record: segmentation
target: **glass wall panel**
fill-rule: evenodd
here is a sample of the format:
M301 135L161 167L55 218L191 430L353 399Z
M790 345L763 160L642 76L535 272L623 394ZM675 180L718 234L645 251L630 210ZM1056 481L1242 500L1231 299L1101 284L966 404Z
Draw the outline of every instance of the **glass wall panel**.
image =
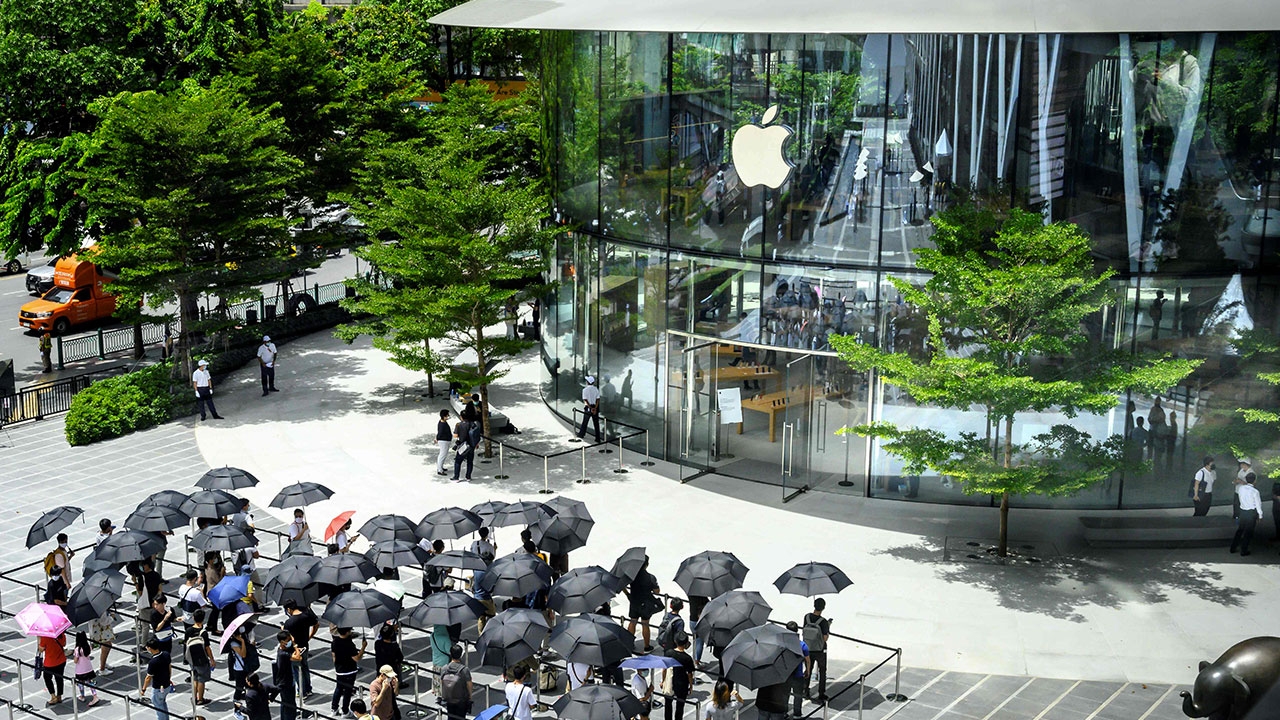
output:
M601 154L600 171L602 215L600 232L611 235L661 244L667 243L669 171L673 150L668 85L669 35L642 33L604 33L601 50Z
M600 349L599 380L606 416L634 426L648 428L656 437L661 435L661 411L660 348L658 340L665 326L666 266L664 260L665 252L627 247L607 242L603 245L602 275L599 294L596 300L600 319Z
M551 131L546 139L548 156L557 158L552 167L556 199L561 212L581 227L594 227L597 223L599 206L600 86L599 34L554 32L544 34L545 61L549 70L545 87L545 117Z

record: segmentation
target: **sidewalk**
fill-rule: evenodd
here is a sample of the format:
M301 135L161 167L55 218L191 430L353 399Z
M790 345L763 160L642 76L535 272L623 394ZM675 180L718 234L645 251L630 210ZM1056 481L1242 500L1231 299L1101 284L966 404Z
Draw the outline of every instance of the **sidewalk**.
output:
M797 561L833 561L855 580L855 586L827 601L834 630L904 650L904 664L941 670L1107 681L1190 683L1200 660L1211 660L1238 639L1267 634L1280 605L1276 569L1265 545L1247 565L1222 549L1097 551L1039 568L1000 567L943 561L942 536L989 537L994 527L987 509L931 507L920 520L921 506L816 493L784 506L769 498L775 489L720 478L683 485L627 460L628 474L614 474L616 454L587 457L588 485L574 484L581 471L578 453L551 465L551 488L586 502L597 522L588 547L573 554L572 565L610 565L622 549L646 545L656 575L666 590L680 560L702 549L733 550L752 570L745 587L763 592L778 619L798 618L809 608L806 599L774 592L771 580ZM424 399L425 377L396 367L366 341L349 346L320 333L283 347L276 382L283 392L260 398L256 373L243 371L219 391L218 404L229 420L195 429L201 454L211 466L229 464L249 469L265 482L245 494L261 508L282 485L301 480L322 481L337 491L333 499L309 508L310 517L326 520L344 509L358 510L358 519L389 511L416 517L441 506L469 506L490 499L535 499L543 483L541 463L507 454L509 480L495 480L496 466L476 464L475 482L456 485L435 475L434 419L445 399ZM525 430L517 443L568 448L568 433L537 397L537 361L531 354L491 391L491 401ZM1042 516L1056 524L1073 522L1074 513L1015 512L1015 534L1032 528ZM880 660L877 650L853 645L832 649L832 657L848 661ZM510 551L517 539L515 528L499 530L500 554ZM824 518L800 513L822 505ZM870 523L854 524L834 519L844 515Z

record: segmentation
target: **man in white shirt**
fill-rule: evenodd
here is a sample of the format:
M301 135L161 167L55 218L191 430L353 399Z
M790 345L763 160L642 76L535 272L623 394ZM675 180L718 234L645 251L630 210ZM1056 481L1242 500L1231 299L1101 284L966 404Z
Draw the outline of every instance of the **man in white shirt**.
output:
M1256 474L1251 472L1246 475L1244 484L1237 487L1237 493L1240 504L1240 511L1237 530L1234 535L1230 550L1234 554L1239 546L1241 556L1251 555L1249 548L1258 521L1262 519L1262 505L1259 492L1256 488Z
M588 421L593 423L596 442L600 442L601 438L599 415L600 405L599 407L600 391L596 386L594 376L589 375L585 377L586 384L582 392L582 398L584 405L584 413L582 423L576 435L577 438L582 438L586 432Z
M525 665L517 665L512 672L512 679L505 688L505 695L510 714L513 720L532 720L532 713L536 705L536 692L524 684L529 674L529 668Z
M274 385L275 373L275 365L277 354L276 346L267 335L264 335L257 354L260 363L262 388L264 397L271 392L278 392Z
M584 685L592 676L592 669L590 665L582 663L569 662L567 665L568 683L568 690L572 691Z
M309 526L306 520L304 511L300 508L294 510L294 519L289 526L290 550L296 547L300 547L305 550L310 550L310 539Z
M185 575L185 582L178 594L179 598L179 608L182 613L182 619L185 624L190 625L194 624L194 612L198 609L206 607L210 604L200 586L200 577L198 572L190 569Z
M198 367L192 376L192 384L198 399L198 404L201 420L206 420L206 406L214 419L225 419L217 413L213 401L211 379L211 375L208 370L209 361L201 359L198 363Z
M115 526L109 518L102 518L99 524L100 532L95 538L95 547L102 544L113 533Z
M652 704L652 689L645 676L646 671L642 669L636 669L633 674L630 683L631 693L641 702L643 709L639 716L646 719L649 715Z

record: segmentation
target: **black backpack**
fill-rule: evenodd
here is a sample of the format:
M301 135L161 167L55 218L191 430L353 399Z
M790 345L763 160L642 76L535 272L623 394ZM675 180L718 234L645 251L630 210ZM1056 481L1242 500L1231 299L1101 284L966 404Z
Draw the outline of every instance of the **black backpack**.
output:
M683 618L672 612L668 612L660 624L658 632L658 642L659 646L668 651L675 649L678 635L684 632L684 623Z
M445 670L441 677L442 692L441 696L447 703L461 703L468 702L471 698L466 682L458 670L456 665L451 663Z

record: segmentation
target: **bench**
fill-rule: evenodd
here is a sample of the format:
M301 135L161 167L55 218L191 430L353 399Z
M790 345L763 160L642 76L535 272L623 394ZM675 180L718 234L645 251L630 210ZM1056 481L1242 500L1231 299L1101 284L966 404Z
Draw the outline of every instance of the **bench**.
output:
M1157 515L1145 516L1136 515L1124 516L1080 516L1086 542L1092 547L1133 548L1203 547L1229 544L1237 527L1225 508L1217 508L1218 513L1202 517Z
M490 404L486 402L488 406L490 425L491 432L498 433L510 423L509 419ZM465 404L461 395L456 395L450 392L450 405L456 417L460 414Z

